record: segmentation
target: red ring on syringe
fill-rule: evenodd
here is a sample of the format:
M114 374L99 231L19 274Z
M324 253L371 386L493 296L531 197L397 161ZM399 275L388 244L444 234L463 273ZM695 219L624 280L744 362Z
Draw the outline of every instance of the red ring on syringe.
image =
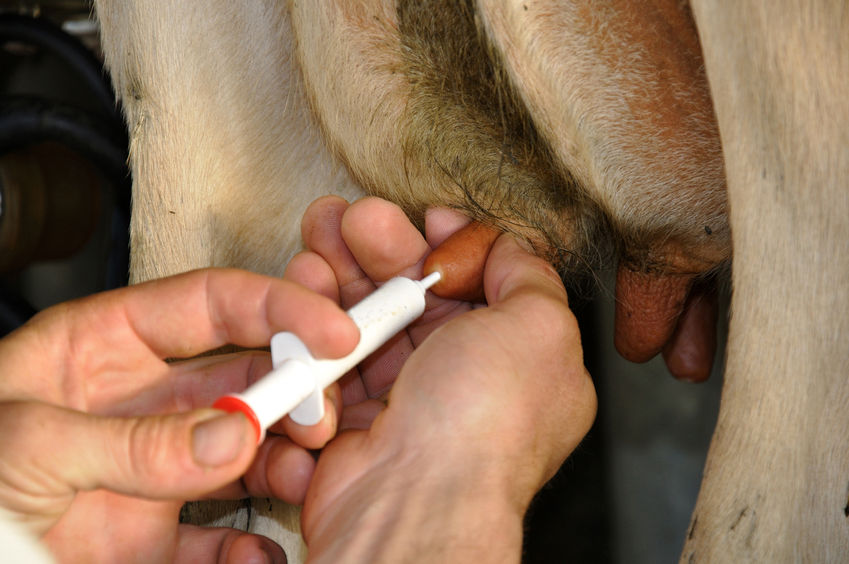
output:
M262 441L262 427L256 415L250 406L245 402L237 397L226 395L217 399L212 406L213 409L218 409L230 413L240 412L244 414L251 424L255 432L257 444Z

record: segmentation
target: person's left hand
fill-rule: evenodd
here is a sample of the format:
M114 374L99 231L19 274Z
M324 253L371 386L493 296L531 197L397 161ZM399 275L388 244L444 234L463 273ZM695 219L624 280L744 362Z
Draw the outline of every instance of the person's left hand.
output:
M272 435L257 449L250 426L244 416L202 408L224 393L240 390L271 369L267 353L253 352L167 363L168 358L187 358L229 343L252 348L267 345L272 334L282 330L296 332L315 353L331 359L349 353L359 339L355 325L332 301L289 282L233 270L203 270L94 296L48 309L0 343L0 505L40 536L62 561L242 561L262 553L276 561L282 560L282 550L266 538L228 529L207 529L177 524L182 502L214 493L220 497L271 496L302 503L315 463L309 452L281 435ZM300 445L317 449L335 433L338 410L331 406L321 424L306 428L287 422L276 427Z
M510 236L502 234L489 252L484 271L485 308L466 301L427 297L427 311L339 382L345 405L340 433L322 452L304 504L302 528L313 562L414 562L518 561L521 557L523 516L533 497L588 432L596 411L596 392L584 366L579 330L560 277L549 264L537 257ZM302 223L302 236L309 251L297 255L289 264L285 276L342 303L345 308L396 274L419 279L427 253L463 224L465 219L447 210L433 210L427 214L424 237L397 206L373 197L350 204L337 197L324 197L309 206ZM391 387L387 406L376 400Z

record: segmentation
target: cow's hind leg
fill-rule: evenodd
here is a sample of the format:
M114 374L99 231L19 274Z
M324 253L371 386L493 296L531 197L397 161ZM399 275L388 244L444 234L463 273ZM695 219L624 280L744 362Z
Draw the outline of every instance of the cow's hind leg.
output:
M842 2L692 2L703 45L708 76L717 112L727 171L733 246L733 297L726 372L720 414L681 562L834 562L849 559L849 441L849 251L849 101L849 8Z
M281 274L289 258L300 246L299 220L306 205L322 193L336 193L353 198L360 193L341 164L326 149L310 116L294 59L288 14L284 3L271 0L240 2L216 0L200 4L175 0L154 3L98 0L95 5L101 25L104 54L125 112L131 136L131 166L133 174L133 197L131 279L136 282L210 265L239 267L270 274ZM225 505L206 504L191 507L192 521L244 528L270 536L286 548L291 563L304 559L297 510L278 501L259 499Z

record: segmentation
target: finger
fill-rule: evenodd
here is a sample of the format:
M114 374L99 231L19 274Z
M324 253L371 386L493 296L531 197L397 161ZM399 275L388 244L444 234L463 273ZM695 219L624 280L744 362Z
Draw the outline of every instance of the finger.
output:
M308 426L299 425L287 417L271 426L264 442L260 445L255 459L242 479L212 493L210 497L234 499L248 495L262 497L271 496L293 504L302 503L314 465L314 459L307 449L320 449L335 435L341 411L341 393L338 385L334 383L326 388L325 413L320 423ZM281 436L281 432L286 433L289 437Z
M338 283L341 307L347 309L373 290L374 286L349 250L342 236L341 227L343 216L349 207L347 202L338 197L328 196L317 200L308 207L302 219L302 236L307 247L326 261L332 270Z
M426 240L431 248L436 248L451 235L469 223L472 219L458 211L447 208L430 208L426 211L425 218L425 228Z
M368 400L346 407L343 412L340 424L340 431L345 431L355 429L360 429L365 430L370 428L374 420L387 406L382 402L377 400Z
M298 334L311 349L325 357L335 358L350 352L358 338L358 332L347 316L330 300L296 284L243 271L224 269L208 269L192 272L100 294L58 306L43 313L32 327L42 343L61 343L63 349L48 352L65 374L67 365L79 367L86 373L122 370L143 361L144 353L160 358L190 357L229 343L249 347L266 346L273 333L285 330Z
M135 300L126 300L127 317L141 338L162 355L177 357L191 356L225 344L234 344L247 347L266 346L272 334L281 331L290 331L298 335L313 352L324 357L335 358L350 352L358 339L358 332L350 320L331 300L289 282L239 271L214 269L151 283L153 295Z
M285 554L281 547L266 537L228 528L221 528L201 527L183 524L179 526L177 548L174 559L175 562L195 563L200 562L242 563L247 562L267 562L284 564L287 562Z
M259 446L255 457L248 469L240 478L207 493L200 499L236 500L248 497L271 497L296 505L302 504L315 466L315 459L311 451L295 443L287 437L269 432L265 439Z
M247 494L256 497L272 497L296 505L302 504L315 468L315 459L308 450L294 443L285 436L270 436L259 449L255 460L242 479Z
M57 496L103 488L120 494L151 499L193 499L232 481L245 472L256 451L253 430L242 414L228 414L208 409L175 415L126 418L96 416L51 405L32 402L7 402L0 411L0 428L18 430L0 435L0 444L11 466L27 470L7 476L18 491L35 492L46 488L45 496Z
M417 278L421 275L421 263L430 250L426 241L400 208L394 204L378 198L364 198L351 205L343 215L341 227L342 237L363 271L373 280L380 282L399 275Z
M369 398L368 392L358 371L354 370L339 379L338 381L341 390L343 405L352 405L364 401Z
M284 273L283 278L299 284L332 300L336 303L340 303L339 284L334 271L325 259L315 252L307 251L298 254L289 262Z
M381 282L398 275L419 278L423 259L430 249L423 237L398 206L377 198L365 198L354 203L345 211L341 226L342 237L366 276L375 281ZM382 396L391 386L405 361L413 351L414 346L406 332L401 332L386 343L359 365L367 396L373 398Z
M311 425L301 425L295 422L287 415L276 427L296 443L306 448L315 449L320 449L336 434L339 412L335 403L341 403L341 398L335 396L340 393L337 386L332 386L325 389L324 406L324 415L318 423Z
M597 399L592 381L583 365L583 353L577 320L568 306L568 296L559 275L548 262L534 255L510 235L501 235L494 244L485 269L484 282L489 307L471 312L480 319L488 334L488 342L482 342L480 346L490 346L502 351L512 351L513 361L527 374L556 374L557 378L534 378L534 391L522 400L533 402L524 408L525 413L542 412L553 402L559 402L566 413L557 428L547 430L555 432L566 448L563 452L571 452L588 432L596 413ZM547 480L563 460L556 457L542 467ZM528 433L545 432L541 427L527 428Z
M362 206L352 205L337 197L325 197L315 201L307 210L302 221L302 231L305 244L313 250L296 258L300 261L287 269L286 278L305 285L328 296L331 292L330 286L335 286L335 295L343 307L349 308L375 289L375 285L350 251L341 231L344 215L353 209L355 216L359 217ZM345 401L359 401L381 392L389 386L397 373L397 366L387 366L389 372L385 372L383 366L387 362L371 360L378 358L386 359L395 350L390 350L393 345L387 345L383 350L360 364L365 380L359 378L360 371L344 378ZM408 353L412 346L402 345L401 350ZM379 372L370 368L377 364ZM366 228L371 233L369 224ZM370 223L372 218L367 218Z
M500 235L493 245L484 270L484 287L487 300L490 306L504 301L511 295L518 292L528 292L547 297L568 306L568 298L560 276L549 263L533 254L522 244L510 235Z
M208 356L170 363L167 371L142 389L129 395L121 393L119 398L95 389L92 394L94 398L89 405L89 411L100 415L133 416L183 412L210 406L217 399L226 394L240 392L267 374L272 368L270 355L263 351L245 351L237 353Z

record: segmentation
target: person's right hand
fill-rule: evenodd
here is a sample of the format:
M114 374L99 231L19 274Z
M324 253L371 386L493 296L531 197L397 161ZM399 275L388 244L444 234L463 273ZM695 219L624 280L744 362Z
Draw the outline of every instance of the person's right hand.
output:
M351 352L357 340L356 326L333 302L292 283L242 271L213 269L184 274L84 298L47 309L0 343L0 509L38 535L62 562L237 562L285 559L281 548L263 537L225 528L212 529L178 524L178 515L184 500L208 497L274 496L302 503L315 461L306 448L319 448L336 432L336 409L329 408L321 424L307 428L284 421L272 430L285 431L289 438L273 432L259 448L246 417L207 408L219 395L241 390L272 368L268 354L255 351L169 363L164 359L193 356L229 343L251 348L265 346L276 331L295 331L316 354L335 358Z
M584 367L579 332L560 279L550 265L526 251L509 236L501 236L492 249L485 271L486 308L473 308L470 304L431 299L425 316L361 367L355 379L360 389L379 389L392 381L392 367L403 366L389 396L389 403L367 430L350 430L333 440L322 453L308 492L302 520L311 560L332 562L469 561L473 558L519 560L522 538L522 518L533 496L554 473L587 432L596 412L594 387ZM370 197L349 206L335 197L315 202L304 218L304 238L313 251L296 259L286 276L350 304L351 296L398 273L417 278L430 247L396 206ZM352 406L353 415L343 415L342 427L368 427L362 407ZM430 223L444 220L445 215L430 214ZM429 225L430 233L445 232ZM373 414L380 405L370 401Z

